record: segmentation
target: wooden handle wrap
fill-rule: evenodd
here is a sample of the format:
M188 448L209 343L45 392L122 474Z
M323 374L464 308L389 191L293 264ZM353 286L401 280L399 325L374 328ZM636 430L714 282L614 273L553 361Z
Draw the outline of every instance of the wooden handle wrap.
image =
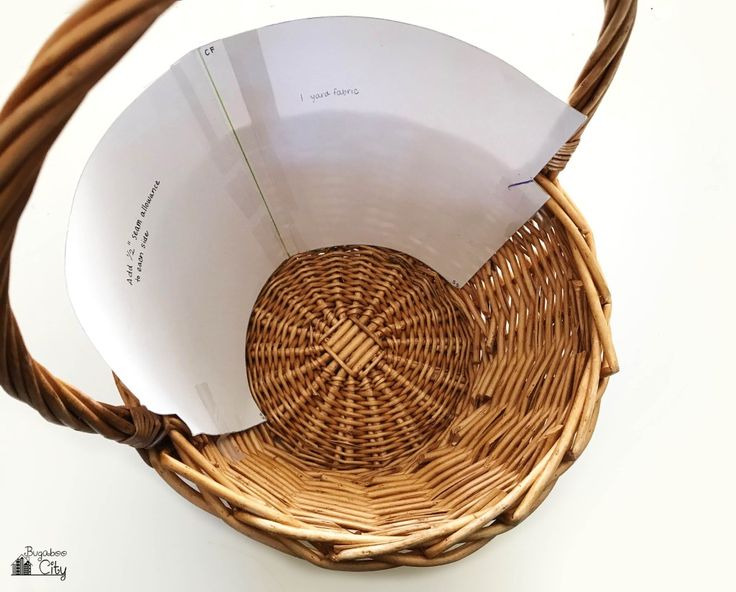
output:
M53 375L33 358L26 348L9 302L10 253L18 220L28 200L47 152L66 123L91 88L123 55L174 0L90 0L60 26L40 50L27 73L10 96L0 114L0 317L2 324L0 347L0 385L12 396L30 405L49 421L87 432L93 432L138 448L152 447L159 441L173 419L160 417L147 409L117 380L125 405L117 406L97 402ZM570 97L570 104L590 117L596 110L618 67L633 25L636 9L636 0L606 0L604 21L598 41L580 76ZM582 128L548 164L545 174L552 179L564 167L579 142Z
M554 179L565 167L578 145L583 131L590 121L611 83L621 61L635 21L637 6L637 0L605 0L604 19L596 46L583 68L568 99L570 105L587 116L587 121L550 161L544 171L547 176Z
M18 220L28 200L47 152L66 123L90 89L126 52L174 0L120 0L115 2L92 0L83 6L57 29L39 52L26 75L8 99L0 115L0 317L2 324L0 347L0 385L12 396L32 406L47 420L82 431L99 433L107 438L139 447L151 447L164 434L162 418L139 405L137 399L125 390L120 390L126 405L114 406L98 402L57 378L33 358L26 348L9 301L10 253Z

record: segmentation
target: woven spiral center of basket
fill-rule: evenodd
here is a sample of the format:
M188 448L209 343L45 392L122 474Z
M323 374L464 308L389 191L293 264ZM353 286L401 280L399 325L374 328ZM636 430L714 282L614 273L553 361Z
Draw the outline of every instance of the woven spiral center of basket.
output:
M385 466L424 447L427 443L441 434L453 418L457 404L467 392L470 343L468 321L451 296L452 286L421 262L398 252L372 247L343 247L295 255L276 270L261 293L251 316L246 353L251 390L267 419L266 426L276 444L305 461L324 468L355 468Z
M381 360L383 353L377 337L357 319L346 318L336 323L323 339L322 346L343 369L352 377L362 377Z

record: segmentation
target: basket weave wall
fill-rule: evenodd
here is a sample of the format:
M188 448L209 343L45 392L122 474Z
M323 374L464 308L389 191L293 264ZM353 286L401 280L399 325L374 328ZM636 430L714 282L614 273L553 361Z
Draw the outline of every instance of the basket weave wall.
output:
M88 91L173 1L91 0L76 12L47 41L0 113L0 253L2 268L0 383L10 395L34 407L46 420L129 444L181 495L241 532L275 548L324 567L349 570L438 565L463 558L524 519L542 502L556 481L583 451L591 437L608 377L619 369L609 331L610 294L598 265L590 228L556 179L579 143L581 129L555 156L536 180L549 195L549 202L494 255L461 290L453 287L425 265L402 253L369 246L349 246L296 255L279 267L260 295L251 318L246 352L250 384L268 422L245 432L218 437L193 436L178 418L150 413L116 377L124 405L99 403L51 374L26 349L8 299L10 253L18 219L30 195L48 149ZM570 105L591 117L618 68L635 16L635 0L607 0L599 39L570 96Z

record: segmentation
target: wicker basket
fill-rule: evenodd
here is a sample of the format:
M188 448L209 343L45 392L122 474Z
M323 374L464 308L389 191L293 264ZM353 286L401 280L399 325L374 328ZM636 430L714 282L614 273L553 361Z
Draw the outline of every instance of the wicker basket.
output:
M331 569L372 570L402 565L432 566L463 558L529 516L583 450L591 437L608 376L618 369L609 329L610 299L587 224L556 179L578 143L580 132L555 156L537 180L550 197L546 205L497 252L462 290L454 288L425 266L404 254L366 246L343 247L293 256L276 271L258 299L249 327L247 353L250 384L268 422L245 432L221 437L192 436L181 419L152 414L116 379L124 406L97 402L51 374L27 352L8 300L9 260L16 226L49 148L86 93L173 1L92 0L69 18L48 40L0 114L0 201L2 225L2 385L9 394L35 408L46 420L129 444L181 495L243 533L279 550ZM615 74L635 19L635 0L607 0L602 32L568 102L591 117Z

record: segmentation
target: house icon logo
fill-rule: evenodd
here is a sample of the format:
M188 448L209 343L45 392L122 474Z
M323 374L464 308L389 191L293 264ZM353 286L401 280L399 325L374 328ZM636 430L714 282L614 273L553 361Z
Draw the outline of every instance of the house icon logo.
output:
M65 581L67 574L67 567L65 564L68 553L64 550L55 549L51 548L38 550L31 546L26 546L24 551L11 563L11 576L41 576L58 577L60 581Z
M28 575L32 575L31 562L27 558L21 555L11 564L11 575L14 576Z

